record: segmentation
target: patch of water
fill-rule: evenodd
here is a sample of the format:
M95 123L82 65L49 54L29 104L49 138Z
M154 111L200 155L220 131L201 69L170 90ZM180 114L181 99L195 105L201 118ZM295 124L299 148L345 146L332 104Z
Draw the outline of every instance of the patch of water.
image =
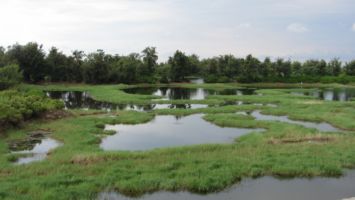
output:
M341 130L329 124L324 122L320 123L309 122L292 120L287 117L289 116L283 116L265 115L260 113L262 112L258 111L253 111L251 114L252 116L256 118L256 120L275 121L285 122L288 123L300 125L309 128L314 128L320 131L325 132L337 132L341 131Z
M44 138L46 139L42 139L40 143L35 144L35 145L32 149L20 151L15 151L11 153L16 154L26 155L23 157L21 157L14 163L19 165L24 164L26 164L38 161L44 160L49 152L54 149L60 146L62 144L57 141L53 139L49 138Z
M291 94L298 95L312 96L322 100L331 101L348 101L352 100L355 96L355 89L353 88L335 88L333 89L322 89L314 90L303 92L291 92Z
M158 104L140 105L118 104L97 101L91 98L87 92L83 92L75 91L71 92L55 91L46 92L47 96L54 99L58 99L62 100L64 104L66 109L82 109L86 110L91 109L95 109L109 111L129 110L142 111L148 111L156 109L174 109L172 108L188 109L205 108L209 105L201 104Z
M193 78L189 80L190 83L197 84L203 84L204 83L204 79L200 78Z
M187 192L165 192L167 191L156 192L152 194L148 194L138 198L131 198L115 192L101 192L98 196L97 200L180 200L234 200L238 199L243 200L340 200L346 198L353 197L355 194L355 170L349 170L344 177L336 178L315 178L309 179L305 178L285 179L279 179L272 177L265 177L254 179L247 179L223 191L204 195Z
M162 97L161 100L179 100L183 99L196 100L201 100L206 99L207 96L212 95L254 95L255 93L255 89L227 89L219 91L200 88L194 89L196 88L176 88L162 87L158 88L150 87L140 87L136 88L131 88L123 90L127 93L131 94L152 95L158 96Z
M173 116L156 116L154 120L144 124L132 125L106 125L105 130L112 130L117 132L115 135L109 136L103 139L100 145L101 148L107 151L116 150L128 150L132 151L139 150L148 150L158 148L192 145L201 144L207 144L230 143L234 141L234 139L242 135L255 131L262 131L263 129L228 128L224 128L217 126L202 119L203 115L198 114L180 118Z

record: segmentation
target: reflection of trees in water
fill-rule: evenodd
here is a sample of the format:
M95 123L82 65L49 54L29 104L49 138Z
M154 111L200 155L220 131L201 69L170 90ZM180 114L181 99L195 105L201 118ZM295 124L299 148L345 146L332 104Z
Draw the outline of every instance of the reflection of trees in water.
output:
M131 104L117 104L105 102L97 101L93 99L85 92L68 92L57 91L53 92L47 92L47 96L54 99L61 99L64 103L66 108L70 109L79 108L89 109L110 110L128 110L145 111L149 111L160 107L156 104L137 105ZM161 108L169 108L173 109L174 108L187 109L192 108L190 104L169 104ZM186 94L186 89L185 91L181 90L176 90L180 92L172 92L178 97L184 98L190 94ZM164 89L161 93L170 94L170 89Z
M189 104L177 104L175 105L173 104L169 107L171 108L186 109L192 108L191 107L191 105Z
M169 94L169 99L190 99L192 95L193 96L196 96L197 91L193 89L179 88L172 88L168 90L170 91Z
M157 88L147 87L138 87L136 88L132 88L124 89L123 91L130 94L136 94L151 95L155 93L158 89Z
M135 94L156 95L161 96L168 99L204 99L206 96L211 95L251 95L255 94L255 89L245 88L247 89L227 89L219 91L218 91L211 89L207 89L199 88L195 89L191 88L171 88L167 87L155 88L148 87L146 88L135 88L125 89L124 91L128 93Z
M321 98L326 100L341 101L345 101L350 99L351 97L352 96L350 91L344 90L337 90L329 91L327 90L322 92L322 96Z
M355 90L353 89L335 89L331 90L327 89L329 90L322 90L310 92L304 92L303 94L307 96L313 96L319 99L333 101L348 101L352 98L355 97Z
M86 92L82 92L74 91L69 92L55 91L49 91L51 92L47 92L47 94L50 98L57 99L61 99L64 103L66 108L73 108L82 107L83 102L85 102L88 96Z
M166 97L169 91L169 88L161 88L157 90L160 91L161 95L165 97Z
M254 95L255 93L255 89L224 89L226 90L219 91L214 93L214 94L221 95Z
M180 120L183 116L180 116L176 115L174 116L176 120Z

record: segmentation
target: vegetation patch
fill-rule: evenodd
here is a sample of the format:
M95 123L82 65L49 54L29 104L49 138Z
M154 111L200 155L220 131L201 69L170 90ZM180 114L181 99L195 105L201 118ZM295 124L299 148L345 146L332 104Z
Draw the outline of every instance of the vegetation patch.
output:
M17 90L10 90L6 91L0 91L0 125L1 129L5 129L5 127L12 126L16 126L20 124L24 121L35 117L39 117L39 116L47 111L52 110L60 109L64 106L60 101L52 100L47 98L42 95L32 94L29 92L24 92Z
M70 110L68 117L45 121L32 121L20 129L9 129L0 142L0 193L3 199L95 199L99 192L111 189L128 195L135 196L158 190L166 190L170 191L185 190L204 193L218 191L247 177L256 177L268 175L290 177L340 176L345 168L355 168L355 119L355 102L333 102L323 101L319 104L308 104L309 101L319 101L311 97L297 96L284 89L264 89L257 92L262 95L237 96L217 95L208 97L203 103L218 102L249 102L241 105L225 105L194 109L159 109L148 112L122 111L103 112L99 110ZM203 112L203 118L211 123L224 127L261 128L264 132L256 132L241 136L231 144L209 144L159 149L137 152L122 151L106 152L100 148L99 144L104 134L103 129L106 124L137 124L149 122L157 115L175 115L180 117ZM52 137L64 144L54 150L46 160L24 166L14 166L11 161L16 160L15 156L9 155L9 142L26 139L32 130L50 130ZM59 85L38 86L30 85L21 85L18 93L37 94L45 88L89 91L94 98L102 98L108 101L152 103L152 97L143 95L137 98L120 90L127 86L119 85L104 86L74 85L66 87ZM286 115L293 119L315 122L326 122L347 131L337 133L325 133L297 125L273 121L259 121L250 116L236 113L253 111L259 109L263 113L273 115ZM277 104L277 107L266 106L269 103ZM233 87L238 87L233 84L224 84ZM112 97L104 95L108 91Z
M287 144L302 143L306 142L307 143L327 143L336 140L336 137L334 136L325 136L320 134L319 135L300 137L299 139L298 137L290 138L276 139L278 138L271 138L269 141L270 144Z

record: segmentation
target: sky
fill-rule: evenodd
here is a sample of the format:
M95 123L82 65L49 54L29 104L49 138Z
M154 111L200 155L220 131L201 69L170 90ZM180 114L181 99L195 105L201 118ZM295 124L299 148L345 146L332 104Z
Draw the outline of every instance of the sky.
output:
M37 42L44 45L46 50L53 46L68 54L75 50L83 50L88 53L101 49L108 53L125 55L134 52L140 52L147 46L156 46L161 61L165 60L178 49L189 54L195 53L203 58L227 54L232 54L238 57L242 57L251 54L261 59L265 57L290 59L294 60L339 58L345 61L355 58L355 0L207 0L59 0L0 0L0 46L6 47L15 43Z

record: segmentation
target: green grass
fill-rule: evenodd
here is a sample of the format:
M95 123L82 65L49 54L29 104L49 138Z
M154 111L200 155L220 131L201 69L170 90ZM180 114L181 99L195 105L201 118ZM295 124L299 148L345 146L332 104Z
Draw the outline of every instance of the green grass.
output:
M34 121L22 129L7 130L7 136L0 139L0 199L95 199L98 192L109 189L113 189L128 195L137 195L158 190L187 190L197 192L207 192L218 191L247 177L256 177L268 175L291 177L338 176L342 174L344 168L355 168L355 102L329 102L317 100L311 97L295 96L282 89L267 89L258 91L262 96L210 96L207 102L241 101L253 103L275 103L278 107L261 106L250 104L238 106L234 105L218 107L212 107L189 110L181 109L166 109L143 112L126 111L109 113L95 111L72 110L72 117L48 122ZM160 149L142 152L105 152L98 147L103 135L103 124L130 124L145 123L153 119L155 115L178 115L182 116L205 112L204 119L219 126L230 127L263 128L264 132L245 135L237 139L232 144L199 145ZM24 166L15 166L10 162L13 158L9 153L7 141L25 136L29 131L39 129L48 129L53 132L52 137L65 144L53 151L46 160ZM151 102L151 96L130 95L118 90L128 86L101 86L73 85L68 87L60 86L40 86L24 85L24 89L57 89L88 91L97 99L109 97L108 101ZM260 110L265 114L288 115L293 119L319 122L324 121L338 127L350 131L339 133L324 133L297 125L268 121L258 121L249 116L238 115L234 112Z

